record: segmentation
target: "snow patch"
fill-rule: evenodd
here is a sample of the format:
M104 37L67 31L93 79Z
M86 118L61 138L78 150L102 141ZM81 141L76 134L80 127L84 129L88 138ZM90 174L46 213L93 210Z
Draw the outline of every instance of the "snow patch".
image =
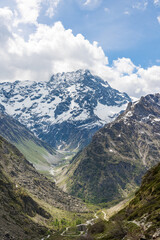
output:
M98 118L99 118L103 121L107 123L108 122L112 121L115 115L116 114L125 109L127 105L128 104L124 104L121 106L110 106L104 105L99 102L98 102L97 106L94 110L94 114L98 116Z

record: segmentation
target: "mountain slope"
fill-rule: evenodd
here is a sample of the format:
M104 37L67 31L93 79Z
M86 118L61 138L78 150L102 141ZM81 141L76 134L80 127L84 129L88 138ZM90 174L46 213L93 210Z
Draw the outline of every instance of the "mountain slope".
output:
M33 165L27 161L17 148L10 144L4 139L0 136L0 166L3 172L6 174L7 178L10 178L14 184L16 184L17 188L23 188L30 194L36 198L49 204L52 206L62 209L71 211L80 212L86 211L86 207L81 203L81 201L65 193L56 187L54 183L46 178L45 176L37 172Z
M37 224L31 220L31 216L32 217L37 214L45 219L47 219L51 216L43 209L23 190L15 187L17 186L11 182L9 178L7 178L5 174L0 167L0 200L1 198L0 205L0 239L7 239L5 240L14 239L19 240L24 239L28 240L32 239L37 240L41 239L47 232L47 228L44 227Z
M129 103L127 110L114 121L106 125L95 134L90 144L82 151L75 156L67 172L65 180L63 178L63 183L67 184L68 191L74 195L96 203L112 201L119 199L125 196L138 185L140 184L142 176L146 170L160 161L160 94L156 94L154 95L150 95L143 97L137 102L133 103Z
M99 235L98 229L95 224L89 228L89 233L94 234L94 239L111 240L142 240L142 239L147 240L153 239L160 240L160 163L149 170L143 178L141 186L137 192L136 192L135 196L131 202L122 210L118 213L111 217L108 222L100 222L96 225L105 226Z
M58 153L52 148L44 142L38 139L32 132L19 122L13 118L11 117L3 111L3 114L1 111L0 116L0 135L2 136L17 147L27 159L27 160L31 162L35 165L37 169L42 170L46 170L50 168L51 164L55 164L58 161L59 157Z
M158 165L149 170L145 176L143 178L142 183L140 188L136 193L135 198L131 201L129 205L126 209L126 214L129 220L142 219L140 218L145 216L143 215L147 215L147 218L145 218L146 222L155 222L160 229L160 164L158 164Z
M26 126L38 136L38 137L47 142L52 146L58 148L69 149L81 148L89 142L93 133L107 122L110 122L118 113L126 108L126 104L131 100L125 93L121 93L110 87L110 85L97 76L93 76L88 70L80 70L75 72L58 74L52 76L50 80L41 82L25 81L23 82L17 81L13 83L0 83L0 108L5 111Z

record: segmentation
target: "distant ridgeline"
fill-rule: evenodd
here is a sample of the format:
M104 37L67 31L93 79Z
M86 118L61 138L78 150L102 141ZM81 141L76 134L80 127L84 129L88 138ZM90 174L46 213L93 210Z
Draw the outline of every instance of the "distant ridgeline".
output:
M80 149L89 143L92 136L98 129L114 119L121 111L126 109L127 103L131 101L128 95L111 88L109 84L100 78L91 74L89 70L77 70L79 71L53 75L49 81L33 82L35 81L23 81L25 82L18 81L11 83L0 83L0 106L1 112L5 112L25 125L41 139L58 149Z

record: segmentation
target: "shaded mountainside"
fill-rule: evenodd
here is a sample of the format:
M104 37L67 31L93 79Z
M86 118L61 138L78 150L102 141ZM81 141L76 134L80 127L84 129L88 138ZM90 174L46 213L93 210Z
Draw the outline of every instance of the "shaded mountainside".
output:
M0 118L0 135L6 139L8 141L16 146L22 153L26 158L27 160L31 162L35 165L37 169L41 170L45 170L50 168L51 164L55 164L59 159L59 154L51 147L44 142L38 139L32 132L19 122L15 119L11 117L3 111L2 110L4 109L1 109Z
M29 193L35 197L35 198L45 202L57 208L58 208L70 211L80 212L84 212L87 210L84 204L79 200L65 193L56 187L54 183L41 174L37 172L33 165L26 160L24 156L20 153L18 149L11 144L10 144L0 136L0 166L1 168L8 178L12 179L12 182L18 187L23 188Z
M31 217L34 217L36 214L45 219L50 218L50 215L35 202L22 188L17 188L15 184L12 183L10 179L6 176L2 170L0 165L0 240L20 240L24 239L28 240L32 239L37 240L41 239L47 232L47 228L46 228L35 223L31 220Z
M113 201L126 196L130 191L135 189L140 183L143 175L148 169L160 161L160 94L156 94L154 95L150 95L143 97L138 101L134 103L129 103L127 110L114 121L106 125L94 135L91 143L82 151L76 155L68 169L65 180L63 178L63 182L67 183L67 187L69 192L74 195L96 203Z
M115 215L111 217L108 222L103 221L99 221L99 222L90 227L89 232L92 236L91 239L95 239L110 240L143 240L154 240L152 239L159 240L160 238L160 163L147 172L147 174L143 178L142 183L140 189L136 192L135 196L128 206Z
M0 83L0 109L7 112L8 114L16 119L26 126L40 138L54 147L61 149L79 149L89 143L92 135L101 127L106 123L112 121L121 111L125 109L128 102L132 100L127 95L114 89L106 82L102 79L91 74L89 70L77 70L79 71L53 75L49 81L33 82L35 81L23 81L25 82L18 81L11 83Z

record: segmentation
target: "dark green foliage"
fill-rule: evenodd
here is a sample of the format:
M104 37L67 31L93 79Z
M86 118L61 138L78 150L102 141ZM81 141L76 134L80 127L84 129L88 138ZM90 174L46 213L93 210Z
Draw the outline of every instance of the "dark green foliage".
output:
M126 210L126 212L128 215L128 220L130 220L142 217L146 212L148 215L148 220L155 221L158 225L160 213L160 164L157 165L157 166L153 168L149 171L148 172L143 179L141 187L137 192L135 197Z
M103 233L105 230L105 225L103 221L99 221L101 222L98 222L89 227L88 233L89 232L90 234L94 234Z

